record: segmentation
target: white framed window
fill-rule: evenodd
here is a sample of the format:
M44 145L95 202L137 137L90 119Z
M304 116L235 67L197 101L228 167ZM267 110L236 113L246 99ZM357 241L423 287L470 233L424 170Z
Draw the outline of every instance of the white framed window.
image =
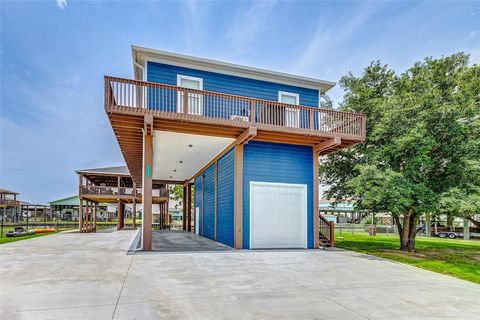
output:
M203 95L196 93L188 93L188 102L187 113L195 115L203 115ZM195 77L177 74L177 86L180 87L199 90L203 90L203 79ZM182 113L184 112L184 93L179 91L177 95L177 112Z
M284 125L288 127L292 127L299 128L300 126L300 109L290 108L286 107L284 115ZM299 94L281 91L278 91L278 101L282 103L295 105L299 105Z

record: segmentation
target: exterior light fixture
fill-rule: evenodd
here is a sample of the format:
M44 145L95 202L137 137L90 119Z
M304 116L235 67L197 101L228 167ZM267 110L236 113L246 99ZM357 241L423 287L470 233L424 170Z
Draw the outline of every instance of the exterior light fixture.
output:
M189 144L188 147L191 148L194 146L191 144Z
M183 162L183 160L180 160L179 163L182 164Z

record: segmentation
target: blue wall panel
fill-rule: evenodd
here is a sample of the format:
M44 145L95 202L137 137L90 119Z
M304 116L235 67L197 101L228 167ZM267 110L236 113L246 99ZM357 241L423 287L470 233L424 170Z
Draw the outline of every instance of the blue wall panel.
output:
M227 245L233 247L234 243L234 148L218 160L218 180L217 203L217 241L218 241Z
M147 81L173 85L177 85L177 74L196 77L203 79L203 90L218 92L274 101L278 101L278 91L284 91L299 94L299 101L300 105L318 107L318 90L311 89L270 82L216 73L169 65L152 62L147 62ZM175 111L177 107L176 102L177 97L175 91L168 92L157 90L149 90L149 104L151 108L154 105L164 111ZM208 115L211 110L209 109L213 104L208 102L208 98L204 98L204 114ZM239 109L246 109L247 105L243 106L238 106ZM169 104L159 102L170 100ZM220 102L216 101L217 105Z
M263 142L251 141L244 146L244 152L243 181L244 185L243 196L243 248L249 249L250 199L250 181L299 184L307 184L307 231L308 247L313 249L313 156L311 147Z
M215 209L215 164L213 164L205 170L203 174L204 178L204 201L203 224L203 236L213 240L214 239L215 219L214 213Z

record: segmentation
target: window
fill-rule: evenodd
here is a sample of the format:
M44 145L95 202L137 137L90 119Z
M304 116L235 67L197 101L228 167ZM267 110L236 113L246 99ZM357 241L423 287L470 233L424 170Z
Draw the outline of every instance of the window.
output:
M300 126L300 110L295 108L290 108L286 107L284 115L284 125L288 127L292 127L299 128ZM287 92L279 91L278 96L279 102L289 104L295 105L299 105L299 94L291 93Z
M203 95L193 92L189 92L187 99L188 103L187 112L188 114L201 115L203 114ZM203 79L199 78L182 75L177 75L177 86L190 89L203 90ZM184 113L184 93L179 91L177 97L177 112Z

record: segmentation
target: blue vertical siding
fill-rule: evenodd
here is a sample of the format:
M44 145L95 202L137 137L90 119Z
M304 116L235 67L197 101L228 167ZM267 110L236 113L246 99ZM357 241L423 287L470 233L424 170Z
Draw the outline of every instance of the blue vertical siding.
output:
M318 107L318 90L253 79L205 71L188 68L169 65L153 62L147 62L147 81L173 85L177 85L177 74L201 78L203 79L203 89L205 90L269 100L278 101L278 91L283 91L297 93L301 96L299 103L306 106Z
M319 91L312 89L247 78L175 66L153 62L147 62L147 81L173 85L177 85L177 74L201 78L203 79L203 90L218 92L274 101L278 101L278 91L284 91L299 94L299 104L306 106L319 107ZM172 90L165 90L149 89L148 94L148 106L157 110L175 112L177 108L177 93ZM228 106L228 102L216 97L214 102L211 97L202 97L203 105L203 114L208 116L214 113L213 106ZM237 102L235 111L228 109L231 114L223 114L227 119L233 114L245 116L248 112L249 107L247 102L243 103ZM300 122L302 127L308 126L308 116L307 112L302 111L300 115ZM263 106L257 105L255 114L260 115L263 111Z
M203 230L203 236L213 240L214 239L215 223L215 162L205 170L203 174L204 178L204 195Z
M232 247L234 246L234 149L232 149L217 161L218 169L218 176L217 207L217 241L218 241Z
M250 207L250 181L299 184L307 184L307 240L308 248L313 248L313 156L311 147L263 142L251 141L244 146L243 185L243 248L249 249Z
M198 225L199 234L201 235L202 233L202 195L203 197L202 188L202 176L198 176L195 180L194 182L195 190L195 208L199 208L199 221L195 221L195 228L197 228L196 226Z

